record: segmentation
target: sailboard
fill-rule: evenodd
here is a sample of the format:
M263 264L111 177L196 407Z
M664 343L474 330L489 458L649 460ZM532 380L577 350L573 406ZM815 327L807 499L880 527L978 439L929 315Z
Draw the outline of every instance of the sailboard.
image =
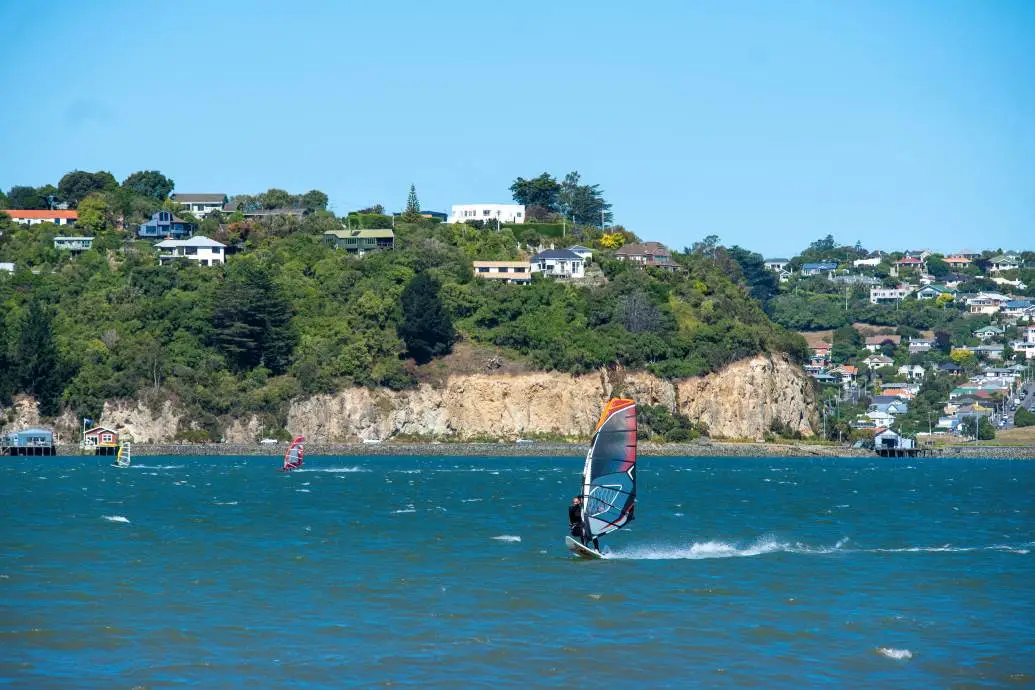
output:
M636 494L636 469L637 433L635 400L615 398L609 400L597 424L586 458L583 474L581 517L584 543L568 536L566 543L570 551L579 556L599 559L602 554L588 546L590 542L623 527L633 520Z
M304 446L305 440L305 436L298 436L292 441L287 450L284 457L283 465L280 471L287 472L300 468L303 464Z
M122 468L128 468L131 464L131 442L123 442L119 447L115 460L112 465L113 467Z

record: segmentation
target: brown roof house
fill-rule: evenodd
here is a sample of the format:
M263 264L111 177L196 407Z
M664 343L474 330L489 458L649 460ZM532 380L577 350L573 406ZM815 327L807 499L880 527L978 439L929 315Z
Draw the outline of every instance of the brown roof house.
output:
M679 265L672 261L669 249L657 242L645 242L625 245L616 251L615 256L618 260L637 263L643 266L661 268L674 271L679 269Z

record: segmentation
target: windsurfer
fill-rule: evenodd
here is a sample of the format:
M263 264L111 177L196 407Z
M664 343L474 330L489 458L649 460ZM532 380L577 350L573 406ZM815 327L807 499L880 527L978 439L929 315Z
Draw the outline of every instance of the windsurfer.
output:
M568 509L569 513L569 528L572 536L578 538L583 545L588 545L588 540L582 516L582 501L581 496L574 496L571 504ZM593 537L592 541L595 549L599 552L599 544L597 538Z

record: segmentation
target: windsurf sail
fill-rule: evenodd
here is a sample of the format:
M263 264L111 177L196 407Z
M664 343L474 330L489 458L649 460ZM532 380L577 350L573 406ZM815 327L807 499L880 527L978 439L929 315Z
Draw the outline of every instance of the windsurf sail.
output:
M596 427L584 468L582 496L582 517L586 538L596 538L621 528L633 519L634 506L636 494L636 467L637 433L635 401L629 399L616 398L609 400Z
M113 466L121 468L128 468L131 464L131 446L130 442L123 442L119 447L117 455Z
M284 457L284 463L281 471L290 471L301 467L303 463L305 436L298 436L292 441L287 450Z

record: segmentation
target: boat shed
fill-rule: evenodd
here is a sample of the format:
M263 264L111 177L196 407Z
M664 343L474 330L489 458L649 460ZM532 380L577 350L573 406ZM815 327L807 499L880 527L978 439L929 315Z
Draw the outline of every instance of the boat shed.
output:
M116 454L119 443L119 432L102 426L97 426L85 431L83 435L83 447L87 449L93 449L96 455L112 455Z
M52 430L41 428L29 428L20 431L9 432L0 437L0 455L21 456L51 456L56 454Z

